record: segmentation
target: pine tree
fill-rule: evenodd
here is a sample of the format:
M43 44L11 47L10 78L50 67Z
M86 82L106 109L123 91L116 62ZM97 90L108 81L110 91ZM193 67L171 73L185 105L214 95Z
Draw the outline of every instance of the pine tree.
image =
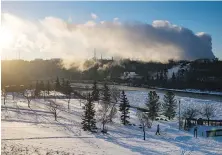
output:
M166 83L168 79L167 74L168 70L167 72L167 69L164 69L164 74L163 72L164 76L163 74L164 78L164 82Z
M156 80L157 82L160 78L159 77L159 73L157 72L155 81Z
M97 86L97 82L95 80L92 88L93 89L92 94L93 101L98 101L99 99L99 90Z
M164 80L164 76L162 71L161 71L159 76L159 80L162 82Z
M121 120L124 125L130 124L129 123L128 119L130 118L129 115L129 106L130 106L127 98L124 91L122 91L121 96L121 101L119 111L121 111L122 115L121 116Z
M65 86L65 94L70 95L72 92L72 88L69 81L67 79Z
M42 80L39 85L40 92L43 91L43 95L45 100L45 85L44 85L44 82ZM40 94L41 94L41 93Z
M47 93L49 96L50 86L50 82L48 80L47 85Z
M82 123L80 123L84 126L82 127L84 131L89 131L93 132L97 129L96 125L95 114L94 105L92 101L92 96L89 94L87 98L87 102L84 109L85 109L84 114L82 119Z
M42 80L39 85L39 89L43 91L45 90L44 82Z
M40 94L40 85L37 80L36 85L36 87L34 93L37 98Z
M72 88L69 81L67 79L65 86L64 92L66 96L68 99L67 103L68 101L68 109L70 109L70 106L69 106L72 92Z
M61 89L61 87L60 82L58 77L57 76L55 88L56 91L60 91Z
M172 77L172 81L175 82L176 81L176 77L174 72L173 71Z
M66 94L66 83L64 78L62 78L62 82L60 91L65 94Z
M176 101L175 96L173 92L168 92L164 95L163 104L163 112L164 116L168 117L169 120L175 117L176 113L177 102Z
M110 104L110 99L111 101L110 96L111 98L110 91L110 90L107 84L105 83L104 82L103 94L103 98L102 99L104 104Z
M148 95L148 99L146 104L148 111L148 117L153 121L158 115L159 110L160 108L159 97L156 93L155 91L150 91Z

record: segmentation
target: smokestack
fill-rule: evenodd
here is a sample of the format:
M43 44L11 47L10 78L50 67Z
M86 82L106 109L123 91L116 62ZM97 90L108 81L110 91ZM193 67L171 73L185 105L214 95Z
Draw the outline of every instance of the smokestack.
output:
M96 55L96 49L94 47L94 58L92 58L96 61L97 60Z

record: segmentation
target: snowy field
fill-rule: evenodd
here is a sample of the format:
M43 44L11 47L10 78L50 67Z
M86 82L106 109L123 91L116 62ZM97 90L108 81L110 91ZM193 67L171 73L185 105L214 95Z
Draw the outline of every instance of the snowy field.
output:
M181 107L181 112L188 107L196 107L197 109L201 109L201 107L205 104L211 104L218 108L216 108L216 113L217 115L212 119L222 119L222 102L209 100L205 99L201 99L188 97L175 96L176 100L179 101L180 99ZM143 107L146 105L144 104L146 101L148 96L148 92L146 91L126 91L126 94L129 101L131 105L136 106ZM162 102L164 97L164 94L162 93L156 93L158 94L160 98L160 102Z
M6 102L6 105L1 104L1 112L2 154L16 154L52 155L56 154L63 155L79 154L84 155L138 155L158 155L162 154L177 155L188 155L215 154L217 155L222 154L222 137L212 138L202 138L204 137L193 138L192 132L186 132L178 130L177 120L166 122L168 121L163 121L153 122L152 128L146 130L146 139L144 142L142 129L139 128L139 122L136 116L136 111L132 109L130 112L130 122L137 126L124 126L120 124L118 113L113 123L108 125L108 134L97 133L93 134L85 132L81 129L81 117L83 113L82 107L84 103L78 99L71 99L70 110L67 109L67 99L57 99L56 101L60 106L60 112L58 115L58 119L56 122L48 107L49 103L43 99L36 99L31 101L31 108L28 109L27 100L17 95L13 101L12 96L8 95ZM176 98L181 100L181 107L194 106L200 107L204 104L214 104L217 108L217 119L222 119L222 103L213 101L181 97ZM139 106L143 107L147 96L147 92L139 91L128 91L126 93L131 105ZM156 137L155 133L157 124L160 124L161 135ZM158 94L161 101L164 94ZM100 128L101 126L98 122L97 127Z

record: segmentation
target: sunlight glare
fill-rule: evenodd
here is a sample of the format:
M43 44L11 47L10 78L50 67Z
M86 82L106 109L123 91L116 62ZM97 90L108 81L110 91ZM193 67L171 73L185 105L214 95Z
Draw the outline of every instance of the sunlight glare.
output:
M1 27L0 32L0 42L1 48L9 48L13 41L13 34L9 31L11 30L9 30L5 27Z

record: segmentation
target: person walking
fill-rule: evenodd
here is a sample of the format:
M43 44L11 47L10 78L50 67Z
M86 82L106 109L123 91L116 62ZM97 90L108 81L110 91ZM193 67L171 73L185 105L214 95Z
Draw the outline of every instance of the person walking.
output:
M194 137L198 138L197 137L197 126L195 126L194 131Z
M159 124L157 126L156 136L157 134L160 135L160 131Z

